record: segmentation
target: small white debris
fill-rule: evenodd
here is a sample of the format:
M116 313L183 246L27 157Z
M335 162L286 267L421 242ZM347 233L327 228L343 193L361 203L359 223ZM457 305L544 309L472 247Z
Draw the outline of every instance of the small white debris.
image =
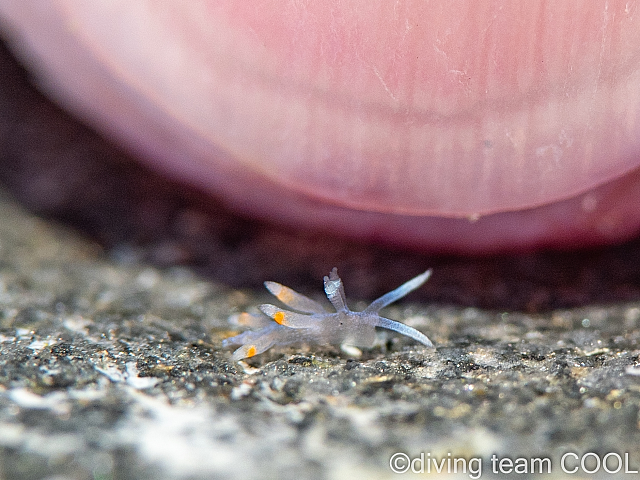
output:
M24 388L16 388L8 392L10 399L22 408L37 410L50 410L58 414L67 414L70 410L70 406L67 401L67 395L63 392L54 392L44 396L38 395Z
M640 376L640 366L627 366L625 369L625 373L629 375L638 376Z
M153 387L161 381L161 379L154 377L139 377L137 367L135 362L128 362L125 366L126 372L121 372L115 364L109 364L102 368L94 365L94 368L115 383L124 382L135 389L141 390Z
M238 400L250 394L253 385L249 382L244 382L238 386L234 387L231 392L231 400Z
M362 352L359 348L352 345L342 344L340 348L342 352L351 357L355 358L359 358L362 356Z
M40 350L48 346L51 346L57 343L56 340L49 339L45 340L36 340L26 347L31 349L35 352Z
M71 331L75 333L78 333L86 335L87 333L86 327L91 323L91 321L82 317L78 315L73 316L69 317L64 320L63 324L66 329Z
M125 377L126 383L134 388L139 390L149 388L154 386L161 381L160 379L155 377L139 377L137 367L135 362L128 362L126 365L126 372Z

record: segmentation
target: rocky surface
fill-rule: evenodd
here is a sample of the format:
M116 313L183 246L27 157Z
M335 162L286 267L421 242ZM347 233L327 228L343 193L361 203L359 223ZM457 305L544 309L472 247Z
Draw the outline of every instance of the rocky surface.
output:
M29 86L26 75L3 49L0 53L0 461L0 478L142 479L223 478L387 478L413 460L409 468L448 472L458 467L457 478L507 478L542 468L547 477L560 477L573 468L595 470L597 458L607 457L610 472L621 458L623 470L640 470L640 347L640 242L579 253L537 253L474 259L423 256L309 233L292 232L241 218L194 191L146 171L123 153L61 112ZM377 347L352 358L335 346L275 348L243 363L233 363L220 341L235 332L227 317L268 300L262 280L277 280L322 301L322 276L337 265L354 310L432 265L435 274L424 287L386 310L386 315L424 331L436 344L435 352L397 335L389 333ZM601 466L600 478L615 477Z

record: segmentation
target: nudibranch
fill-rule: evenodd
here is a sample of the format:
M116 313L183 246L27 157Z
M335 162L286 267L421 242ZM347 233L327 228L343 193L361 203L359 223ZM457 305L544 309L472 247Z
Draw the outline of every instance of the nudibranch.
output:
M640 20L637 3L621 0L594 0L589 2L404 0L325 0L317 2L217 0L191 2L51 0L44 2L4 0L0 2L0 29L16 54L26 62L40 86L56 100L155 167L218 196L238 212L292 226L425 250L483 253L537 247L573 247L618 242L640 231Z
M405 335L428 347L433 348L432 342L421 332L405 324L380 316L379 311L419 287L430 277L432 270L428 270L375 300L361 312L352 311L347 306L343 283L337 273L337 268L333 268L329 276L324 276L324 290L336 312L328 313L321 304L281 284L269 281L265 282L265 287L280 301L295 311L284 309L271 304L263 304L258 307L267 317L242 313L241 322L258 329L247 331L223 341L223 346L242 345L231 355L235 361L257 355L276 345L282 346L300 343L315 344L340 344L359 347L372 347L376 338L375 327L385 328Z

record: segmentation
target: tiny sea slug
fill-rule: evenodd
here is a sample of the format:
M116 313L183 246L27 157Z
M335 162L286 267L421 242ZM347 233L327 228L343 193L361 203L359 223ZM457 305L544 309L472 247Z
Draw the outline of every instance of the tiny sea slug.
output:
M224 340L223 346L241 345L232 355L234 361L260 354L275 345L289 345L299 343L322 344L343 344L361 347L372 347L375 340L375 327L382 327L405 335L433 349L433 344L424 334L413 328L399 322L379 316L379 311L419 287L430 277L432 270L428 270L374 301L361 312L355 312L349 309L347 305L342 281L337 273L337 268L333 268L329 276L324 276L324 291L337 312L328 313L321 304L279 283L267 281L264 285L277 299L295 311L286 310L270 304L263 304L258 307L267 317L248 314L242 314L238 317L240 322L255 329Z

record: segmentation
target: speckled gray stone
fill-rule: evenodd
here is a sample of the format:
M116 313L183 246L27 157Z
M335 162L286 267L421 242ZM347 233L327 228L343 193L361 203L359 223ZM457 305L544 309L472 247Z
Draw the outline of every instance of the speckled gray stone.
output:
M434 352L391 333L383 347L364 352L360 359L349 358L334 347L273 349L242 364L229 363L229 352L221 349L221 338L231 333L226 316L264 300L263 291L239 291L199 277L182 267L158 269L146 264L108 258L95 244L66 229L32 216L2 196L0 202L0 456L3 478L228 478L385 478L391 475L389 460L397 451L418 459L421 452L436 458L482 458L483 477L492 474L491 457L551 458L554 475L562 476L560 460L565 452L630 453L631 469L639 466L640 369L638 362L640 303L573 308L535 314L495 311L466 307L405 303L388 309L389 315L428 333L438 347Z

